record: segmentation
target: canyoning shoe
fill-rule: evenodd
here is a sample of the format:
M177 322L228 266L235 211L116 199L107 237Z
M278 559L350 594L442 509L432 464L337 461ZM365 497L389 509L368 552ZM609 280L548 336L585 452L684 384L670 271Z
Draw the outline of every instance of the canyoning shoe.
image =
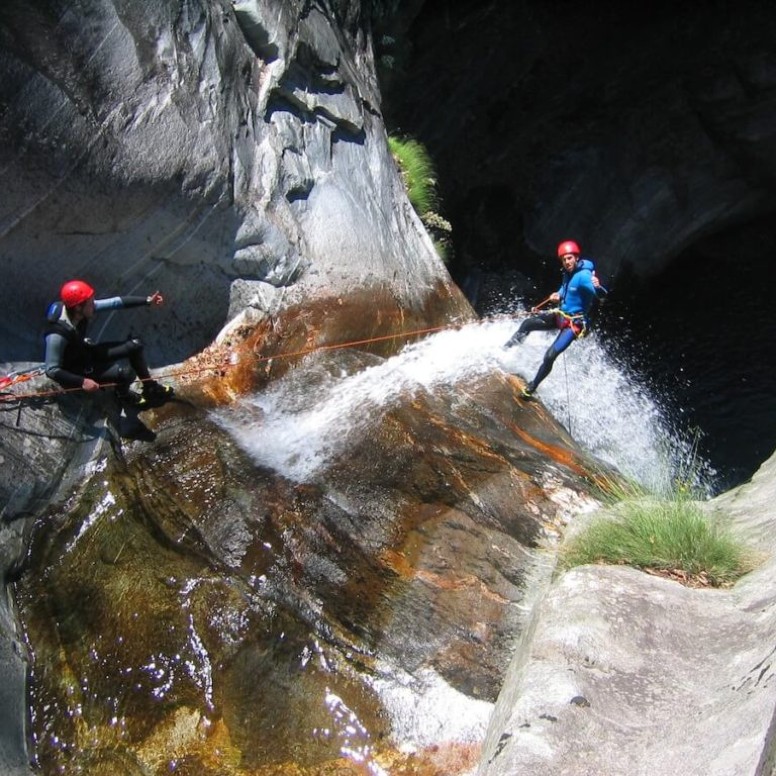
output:
M154 381L148 381L143 385L142 394L142 401L147 406L158 406L173 398L174 394L174 389L170 386L164 385Z
M135 392L130 390L116 390L116 396L121 405L127 408L142 408L143 404L143 397Z
M150 429L136 417L133 419L122 419L119 430L121 438L127 440L134 441L153 442L156 438L156 433Z
M535 399L535 390L530 384L526 384L523 388L521 392L521 397L525 400L530 401Z

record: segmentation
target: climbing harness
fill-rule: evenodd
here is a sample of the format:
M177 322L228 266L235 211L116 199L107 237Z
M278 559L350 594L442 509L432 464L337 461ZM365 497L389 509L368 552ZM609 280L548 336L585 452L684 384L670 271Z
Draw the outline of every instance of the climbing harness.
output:
M573 314L569 314L564 312L559 309L550 310L557 316L557 325L559 329L570 328L574 334L576 340L577 339L587 336L588 330L587 321L585 315L581 313Z

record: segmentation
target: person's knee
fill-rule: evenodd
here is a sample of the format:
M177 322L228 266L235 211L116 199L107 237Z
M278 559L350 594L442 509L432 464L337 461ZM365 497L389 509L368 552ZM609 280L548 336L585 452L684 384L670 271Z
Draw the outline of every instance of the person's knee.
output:
M136 379L136 373L131 367L121 364L123 365L117 365L116 370L116 382L123 385L129 385Z
M130 355L142 352L144 346L142 341L138 338L131 338L126 341L127 354Z
M544 362L551 367L554 362L560 353L553 347L555 346L550 346L546 352L544 358Z

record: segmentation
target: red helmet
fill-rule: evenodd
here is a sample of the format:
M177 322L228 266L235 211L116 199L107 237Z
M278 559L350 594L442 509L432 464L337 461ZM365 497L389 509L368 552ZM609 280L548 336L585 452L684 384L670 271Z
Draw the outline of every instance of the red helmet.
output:
M86 283L80 280L71 280L63 285L60 292L60 297L66 308L71 308L81 304L94 296L94 289Z
M558 244L557 253L558 258L562 258L565 254L573 254L578 256L581 254L581 250L578 244L574 241L565 241Z

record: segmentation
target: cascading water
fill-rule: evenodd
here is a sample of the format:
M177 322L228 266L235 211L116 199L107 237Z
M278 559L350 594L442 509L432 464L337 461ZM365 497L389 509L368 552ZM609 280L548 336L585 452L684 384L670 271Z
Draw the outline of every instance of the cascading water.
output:
M70 664L82 678L69 689L41 673L36 676L33 724L41 761L58 763L77 739L82 715L113 750L115 729L130 750L153 725L184 724L193 731L187 746L196 757L228 731L248 768L280 763L313 767L345 758L374 776L390 773L392 756L430 763L440 753L457 761L411 771L420 774L472 774L517 633L521 633L553 566L546 544L555 541L565 521L585 507L584 476L546 451L565 451L566 439L535 406L520 405L504 372L532 376L552 336L536 332L517 349L503 349L518 321L503 316L443 330L385 359L346 348L312 354L267 389L214 413L219 426L176 415L161 441L122 469L95 472L75 512L64 517L57 545L41 538L32 554L46 575L28 574L19 598L42 654ZM684 448L655 403L593 337L575 343L539 390L539 397L590 452L643 483L661 486L677 474ZM67 620L50 627L51 611L70 611ZM252 459L225 438L224 428ZM595 462L584 460L583 472L594 471ZM60 632L72 649L62 653ZM160 630L158 611L171 626Z
M400 354L355 373L324 371L312 355L304 368L218 415L220 421L257 462L299 482L318 481L336 452L368 432L371 416L390 407L401 396L421 388L433 392L435 385L448 384L497 369L531 378L554 336L550 333L533 332L521 346L505 350L503 345L517 326L517 319L499 317L444 331L407 346ZM579 443L591 453L649 489L660 492L669 491L677 477L686 481L688 473L710 475L701 462L693 459L693 443L675 427L643 385L609 356L594 335L576 343L556 361L553 372L539 388L538 397Z
M503 346L518 325L518 317L501 316L442 331L409 345L393 358L383 359L338 349L336 359L325 352L311 355L270 387L214 414L217 421L260 466L294 482L322 487L329 500L341 507L342 490L330 481L329 473L346 450L356 449L368 437L378 419L413 396L442 395L445 389L497 371L532 377L554 335L550 333L532 333L521 346L506 350ZM649 392L609 356L593 335L574 344L556 363L553 371L538 391L538 397L588 452L650 489L664 491L684 472L692 446L677 434ZM460 742L481 742L493 704L472 698L450 686L435 670L412 671L382 658L370 682L391 720L391 728L399 741L421 748L448 737ZM369 764L372 773L381 772L371 764L369 736L340 723L333 713L330 736L343 736L342 754ZM469 396L464 388L455 393L453 401L468 402Z

